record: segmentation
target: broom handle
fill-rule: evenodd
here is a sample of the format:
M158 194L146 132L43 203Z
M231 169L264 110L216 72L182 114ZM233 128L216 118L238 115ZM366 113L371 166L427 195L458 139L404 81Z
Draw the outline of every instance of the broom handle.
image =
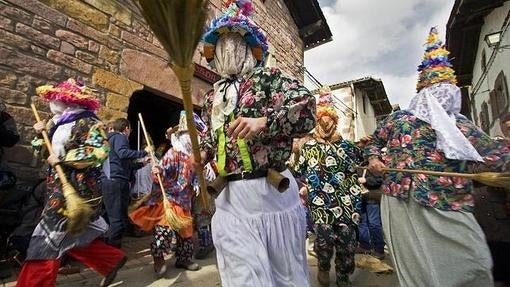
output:
M140 124L142 128L147 145L149 147L152 164L155 165L156 161L156 159L154 153L154 147L153 147L148 135L143 118L141 113L138 113ZM165 191L162 180L161 176L158 172L157 176L158 182L163 196L163 200L167 201Z
M460 173L454 172L447 172L435 171L423 170L405 169L387 168L383 168L383 171L398 172L403 172L417 174L423 174L441 176L448 176L457 177L468 178L472 179L477 175L475 174ZM368 168L367 166L357 167L361 169L367 170Z
M191 82L193 75L194 65L189 66L191 67L186 68L175 66L172 67L179 79L182 93L183 102L186 113L186 118L188 130L191 139L193 155L196 163L201 163L201 157L198 140L198 134L195 125L193 117L193 105L191 95ZM203 173L203 165L198 164L196 168L196 174L198 178L200 186L200 194L199 194L202 206L205 207L208 205L207 192L207 185Z
M63 186L67 186L72 190L69 190L66 188L63 189L64 193L76 193L76 191L71 187L73 186L69 184L65 174L60 164L58 164L54 166L54 167L56 171ZM50 154L51 155L55 155L48 135L46 130L42 129L42 135L47 148ZM37 122L41 122L41 119L36 108L34 104L31 104L31 107Z

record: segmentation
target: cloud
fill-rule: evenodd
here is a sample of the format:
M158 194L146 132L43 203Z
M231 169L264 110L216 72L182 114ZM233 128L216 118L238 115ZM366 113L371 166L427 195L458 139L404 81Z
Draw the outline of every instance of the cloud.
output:
M333 35L333 41L305 52L305 66L322 84L332 84L369 76L380 78L383 82L391 103L405 108L414 94L417 75L416 69L423 54L423 44L431 26L437 26L441 35L444 38L446 24L454 1L434 0L382 0L378 1L368 0L319 0L322 9ZM308 81L304 83L310 88L316 88Z

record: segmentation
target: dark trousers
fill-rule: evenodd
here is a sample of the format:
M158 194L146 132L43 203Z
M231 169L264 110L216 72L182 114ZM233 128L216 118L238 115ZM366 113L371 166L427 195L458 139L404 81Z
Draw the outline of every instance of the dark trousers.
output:
M129 224L128 214L129 198L129 181L122 179L104 179L102 182L103 199L108 219L110 226L106 243L116 247L121 247L122 236Z
M493 260L493 272L494 280L498 282L503 282L510 285L510 268L509 264L510 252L510 242L497 242L493 241L487 243L490 249Z
M380 212L380 208L379 203L365 202L362 206L361 221L359 225L359 237L360 247L367 250L372 250L373 248L376 252L381 254L384 253L384 242Z

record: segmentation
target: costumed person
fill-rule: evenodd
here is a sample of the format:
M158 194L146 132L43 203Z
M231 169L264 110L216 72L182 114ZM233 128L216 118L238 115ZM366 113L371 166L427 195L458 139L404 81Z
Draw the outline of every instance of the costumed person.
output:
M172 239L175 234L177 241L175 248L175 267L193 271L199 270L200 266L192 261L193 253L193 244L192 237L193 233L192 216L192 198L195 194L195 189L198 183L190 157L192 149L191 140L188 130L184 111L182 110L177 131L171 134L171 147L162 158L159 164L153 167L153 174L161 174L166 196L173 211L179 216L190 218L189 224L179 230L172 230L165 216L165 207L162 201L153 206L142 207L130 214L131 220L142 230L148 232L153 231L154 239L151 245L151 254L154 260L154 269L157 275L163 276L167 269L163 254L172 252ZM198 116L194 114L194 121L199 133L205 126Z
M129 146L129 137L131 133L131 125L127 118L118 118L111 123L111 130L108 134L108 141L110 145L109 155L103 167L102 180L103 201L110 226L106 242L110 245L121 248L123 233L129 229L130 225L128 217L128 209L130 201L130 185L129 181L134 170L141 168L144 164L148 163L150 158L146 150L132 150ZM135 163L135 160L142 160L142 162Z
M55 86L48 85L36 88L36 93L49 103L50 110L54 114L47 127L55 156L48 157L49 168L47 179L47 190L48 196L41 220L33 232L25 261L17 282L17 286L55 286L58 271L62 256L66 255L84 264L104 276L99 286L107 286L112 283L118 271L128 259L120 249L108 245L98 237L105 235L108 225L100 215L102 211L100 174L102 169L102 164L108 155L109 147L103 125L94 113L99 107L100 103L91 89L71 78ZM84 231L76 234L66 232L68 222L66 204L62 184L54 167L59 164L65 173L69 182L74 188L79 196L90 204L94 212ZM45 127L45 122L38 122L33 126L39 134Z
M493 267L492 272L496 286L510 286L510 271L509 267L510 249L510 193L503 188L492 187L478 184L476 185L473 193L475 204L474 215L484 232L493 260ZM510 112L500 117L500 124L501 130L505 138L497 138L497 140L510 142Z
M315 98L298 81L285 76L277 68L260 68L267 53L267 40L262 30L248 17L253 10L251 1L228 1L226 11L212 21L203 38L204 55L221 78L206 95L202 117L210 129L201 144L203 161L216 160L220 179L227 181L215 201L216 211L212 219L212 231L222 285L226 287L246 285L255 286L309 286L309 277L305 249L306 224L305 213L300 203L297 184L285 164L290 156L293 138L302 136L315 127ZM268 181L273 177L290 183L283 193Z
M329 88L321 88L317 112L317 123L313 139L309 140L302 146L299 159L294 171L305 180L308 191L308 200L315 225L316 238L314 248L317 255L319 272L317 278L320 284L329 285L330 281L329 272L333 255L335 255L336 286L351 286L349 275L353 273L355 268L354 256L357 243L357 225L360 219L361 199L361 192L362 188L359 182L356 167L363 162L362 150L355 144L342 138L337 132L338 116L334 108Z
M473 216L473 181L465 178L396 172L386 172L382 183L381 215L385 239L392 257L400 286L474 286L493 286L491 271L492 261L483 232ZM461 91L456 85L456 78L448 58L449 53L439 40L436 28L431 28L426 44L426 51L418 70L420 71L416 94L413 98L408 109L394 112L379 124L373 136L373 140L365 149L365 155L369 160L369 168L375 175L382 174L385 167L468 173L490 170L501 171L507 169L510 158L509 147L493 140L460 113L461 105ZM386 155L381 158L381 151L385 146L388 150Z

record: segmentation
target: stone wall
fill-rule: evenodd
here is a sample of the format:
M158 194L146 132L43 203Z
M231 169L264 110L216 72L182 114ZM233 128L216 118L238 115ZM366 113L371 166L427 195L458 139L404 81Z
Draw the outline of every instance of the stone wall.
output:
M118 117L126 117L130 97L134 91L149 88L162 96L175 100L181 98L178 82L168 65L166 53L150 31L133 3L128 0L5 0L0 2L0 97L6 103L8 111L16 119L22 139L18 145L7 152L9 159L21 178L35 177L34 169L29 166L33 158L29 142L35 136L32 127L34 120L29 105L34 102L44 117L49 117L49 108L34 96L35 88L41 84L54 83L70 77L79 77L87 84L98 91L104 105L98 113L105 120ZM254 0L256 13L253 19L267 32L269 41L275 50L274 55L278 60L278 66L294 77L303 80L303 74L299 68L303 62L303 44L298 34L298 30L283 0L269 0L264 3L260 0ZM201 105L201 96L212 85L196 77L193 82L194 104ZM222 0L211 0L209 19L218 14L222 4ZM207 66L198 49L193 59L198 65Z

